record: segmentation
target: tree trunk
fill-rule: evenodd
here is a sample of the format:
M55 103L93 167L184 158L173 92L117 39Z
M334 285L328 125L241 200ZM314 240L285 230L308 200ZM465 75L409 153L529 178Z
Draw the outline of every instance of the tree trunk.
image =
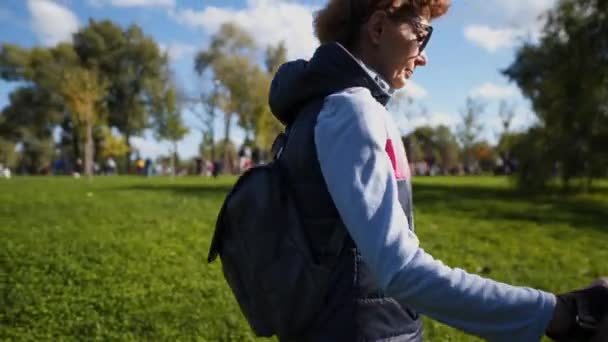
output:
M77 160L81 158L80 149L80 140L79 127L78 123L74 123L72 126L72 133L71 131L72 137L73 158L72 162L74 166L75 165ZM82 173L82 170L77 171Z
M125 136L125 140L127 148L127 153L125 154L124 161L124 168L125 166L124 172L129 175L130 167L131 145L129 140L131 135L129 130L125 130L124 134Z
M173 149L171 157L171 163L172 175L172 179L176 174L176 165L177 147L177 142L173 140L172 144Z
M224 157L223 155L224 163L224 170L229 174L233 173L232 172L232 166L231 157L229 153L228 154L228 150L230 139L229 140L230 134L230 124L232 116L232 114L228 112L225 116L224 139Z
M210 139L211 145L210 154L211 162L214 162L216 157L215 154L215 149L214 134L213 129L210 133Z
M93 177L93 156L94 152L93 135L93 126L90 120L85 123L86 127L86 133L85 156L85 174L89 177Z

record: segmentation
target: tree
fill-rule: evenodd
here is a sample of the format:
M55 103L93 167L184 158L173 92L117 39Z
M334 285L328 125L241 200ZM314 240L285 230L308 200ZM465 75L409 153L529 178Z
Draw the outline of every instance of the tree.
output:
M129 148L124 138L120 136L114 136L109 128L104 126L101 133L102 135L102 140L101 147L99 153L102 159L104 160L108 158L116 158L121 157L127 154L129 150Z
M547 182L553 173L544 171L556 165L565 187L569 187L573 178L581 176L586 179L583 188L590 186L593 178L605 175L608 168L608 153L604 147L608 142L608 56L608 46L605 38L608 34L608 27L605 19L608 14L608 7L604 1L590 0L561 0L554 9L548 12L547 21L538 44L526 42L518 49L515 60L503 73L517 84L525 95L531 102L539 123L534 129L529 131L531 146L543 147L535 152L542 153L542 158L526 158L536 164L523 167L530 172L539 171L534 183L541 186ZM522 179L528 180L536 178L531 175ZM538 167L541 161L548 164Z
M436 127L424 126L418 127L412 132L403 138L404 145L406 146L406 151L410 162L426 161L429 167L437 166L442 173L446 174L455 169L458 163L459 149L458 144L455 137L447 126L440 125Z
M171 142L172 148L171 154L172 156L171 161L172 175L175 175L175 170L177 154L177 143L183 139L185 135L189 132L188 128L184 126L181 115L181 107L178 101L176 91L174 87L170 87L166 92L164 101L165 107L161 115L158 115L155 121L156 129L156 135L159 140L167 140Z
M155 108L159 108L160 104L163 100L165 85L168 81L168 56L162 52L154 39L144 34L140 27L134 24L123 30L120 26L108 20L96 21L91 19L87 25L74 34L74 49L83 65L88 68L95 67L108 80L108 88L103 100L108 111L108 124L117 129L125 136L126 143L130 148L130 137L141 134L149 126L150 114L155 114ZM124 161L128 168L129 154Z
M287 49L284 41L280 41L276 46L267 46L265 56L265 62L266 70L272 77L276 73L280 66L287 61Z
M213 88L209 91L202 91L198 98L193 99L188 102L191 103L190 110L199 121L200 123L199 129L203 138L199 147L201 158L208 160L215 161L216 155L215 150L215 121L217 117L217 111L220 106L220 89L221 85L218 80L213 80Z
M34 134L25 128L22 133L23 135L21 142L21 153L18 164L18 168L21 173L34 174L44 173L50 167L54 154L53 142L51 137L41 137Z
M513 104L508 104L505 100L501 100L499 104L499 108L498 115L501 121L502 126L503 130L502 134L510 133L509 132L513 120L515 116L515 109Z
M461 111L461 117L462 123L458 126L457 133L458 140L460 141L463 150L463 159L465 167L469 170L472 166L472 162L474 161L472 148L475 142L477 141L483 127L480 123L480 116L484 110L484 104L478 100L468 97L465 102L465 106Z
M482 172L493 172L496 165L496 155L494 149L486 140L482 141L475 142L471 148L471 153L475 161L479 167Z
M100 21L90 20L88 25L80 29L73 37L74 43L62 43L50 48L44 47L23 48L10 44L3 44L0 49L0 78L6 81L22 83L9 107L3 111L2 125L0 132L10 131L12 141L17 143L24 137L19 132L28 127L35 126L34 130L29 132L29 137L40 136L41 129L50 131L58 125L63 129L61 147L72 145L74 159L79 155L81 141L79 137L77 124L64 114L67 112L61 91L64 71L76 68L94 71L107 81L107 89L100 97L96 115L104 117L109 125L123 134L127 145L131 136L142 133L144 129L150 126L150 116L155 114L154 109L160 107L164 94L165 85L168 79L168 57L151 37L146 36L136 24L124 29L109 20ZM29 113L24 118L22 112Z
M5 167L7 167L11 169L15 169L17 165L18 157L17 159L17 154L15 150L16 144L11 141L0 137L0 164Z
M73 120L84 129L85 134L85 174L90 177L93 173L93 160L94 156L93 133L93 128L98 121L99 117L96 107L101 98L105 92L107 86L106 82L95 69L91 70L80 67L76 67L65 70L63 74L63 81L60 90L64 98L64 102L72 115Z
M9 106L3 109L0 132L5 137L10 137L11 141L18 142L22 137L21 130L27 129L37 137L46 138L51 136L53 126L58 124L63 119L64 106L61 95L58 91L60 81L61 70L76 64L77 57L67 44L61 44L52 48L45 48L35 47L28 50L12 44L3 44L0 49L0 76L3 80L11 82L20 82L20 86L15 89L9 96Z
M212 38L209 48L198 53L195 58L195 69L200 76L204 75L207 70L211 70L214 79L220 83L222 92L218 94L224 115L224 151L228 151L227 147L230 140L230 130L233 116L243 109L245 103L240 97L248 90L244 80L250 68L251 62L255 54L255 44L253 39L250 35L233 23L224 23ZM228 172L232 171L228 166L232 164L229 159L228 153L224 152L223 157Z
M10 149L9 145L21 145L21 154L25 158L20 158L19 165L19 170L32 174L36 174L49 165L53 152L52 129L60 114L53 100L49 97L49 93L34 86L18 87L9 96L9 105L0 113L0 135L6 142L6 146ZM11 156L11 160L15 161Z
M224 114L224 143L228 144L230 140L230 130L233 116L237 117L239 126L245 131L245 139L249 141L255 140L260 144L270 146L270 137L274 138L272 131L280 127L271 116L267 103L270 77L257 63L257 49L253 39L249 34L233 23L224 23L212 38L209 48L198 53L195 59L195 70L202 76L207 74L209 79L216 79L221 84L218 101ZM270 49L266 59L269 70L277 67L284 53L280 45ZM224 152L224 163L228 172L232 171L230 167L231 163L229 155Z
M457 139L448 127L444 125L440 125L435 128L435 139L438 151L441 158L441 168L445 174L451 172L457 168L459 163L459 159L460 149L458 145Z
M283 126L277 118L273 115L267 103L271 81L279 67L287 61L287 50L283 41L274 46L267 46L265 57L266 65L266 74L258 74L258 78L255 82L259 85L255 88L258 90L257 99L258 105L257 114L257 120L255 130L255 142L257 146L269 151L276 136L283 132Z
M27 158L22 158L20 165L21 170L34 173L47 166L47 160L51 159L50 153L53 149L51 136L54 127L59 125L63 128L72 128L68 125L62 125L65 118L65 106L60 90L62 70L78 65L78 57L74 51L71 44L63 43L51 48L37 47L27 49L11 44L3 44L0 50L0 77L7 81L21 83L10 95L10 104L2 112L3 122L0 126L0 134L17 144L24 146L35 147L35 151L22 150L22 154L28 154ZM64 130L63 135L73 137L73 155L77 157L79 150L79 141L75 132L68 133ZM41 146L46 143L51 145L47 148Z

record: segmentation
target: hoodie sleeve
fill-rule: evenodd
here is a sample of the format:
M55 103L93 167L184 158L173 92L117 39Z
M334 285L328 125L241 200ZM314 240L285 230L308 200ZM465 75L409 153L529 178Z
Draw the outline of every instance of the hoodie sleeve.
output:
M407 218L398 201L397 185L390 161L383 148L387 135L384 119L385 109L373 99L367 89L348 90L328 97L318 117L315 129L315 142L320 166L330 194L346 227L365 261L372 271L378 284L387 294L402 303L406 303L425 315L459 329L492 341L540 341L552 316L556 300L553 294L529 288L512 286L469 274L462 270L448 267L422 250L415 234L409 229Z

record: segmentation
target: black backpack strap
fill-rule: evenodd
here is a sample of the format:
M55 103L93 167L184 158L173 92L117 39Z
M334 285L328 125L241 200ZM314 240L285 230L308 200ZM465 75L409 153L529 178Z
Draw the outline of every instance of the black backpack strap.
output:
M275 139L272 145L271 150L271 155L273 156L273 160L278 160L284 149L286 145L288 137L288 131L287 128L285 132L279 134Z

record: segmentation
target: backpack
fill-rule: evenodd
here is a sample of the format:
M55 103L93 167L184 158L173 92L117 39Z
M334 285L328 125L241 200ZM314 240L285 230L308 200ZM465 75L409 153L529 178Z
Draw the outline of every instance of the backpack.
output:
M274 159L267 164L250 168L239 178L225 199L218 216L208 258L209 264L220 256L224 276L250 326L256 335L266 337L277 335L281 338L303 334L309 328L325 301L331 269L316 261L299 216L280 155L286 143L287 135L282 132L273 145Z

